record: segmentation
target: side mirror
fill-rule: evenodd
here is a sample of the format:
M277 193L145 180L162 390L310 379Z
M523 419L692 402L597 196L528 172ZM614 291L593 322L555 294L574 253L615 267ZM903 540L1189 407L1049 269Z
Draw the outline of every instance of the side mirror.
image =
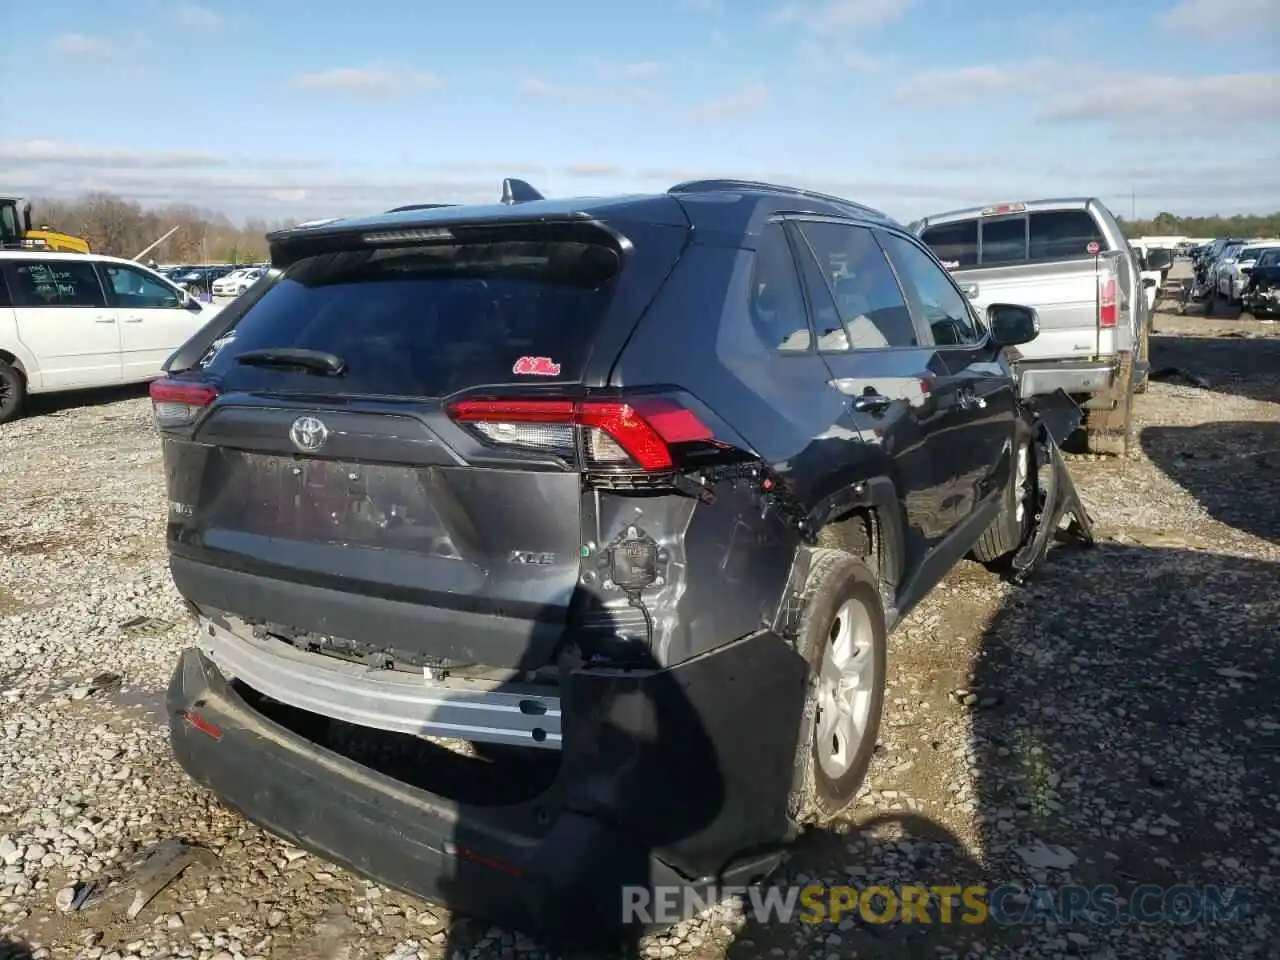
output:
M1154 277L1147 277L1142 279L1142 284L1144 288L1149 288L1156 287L1158 284Z
M202 305L197 297L194 296L188 291L184 289L181 292L181 304L184 309L193 312L200 312Z
M1013 304L998 303L987 306L987 325L997 343L1003 347L1017 346L1034 340L1040 332L1040 325L1037 312L1030 307Z

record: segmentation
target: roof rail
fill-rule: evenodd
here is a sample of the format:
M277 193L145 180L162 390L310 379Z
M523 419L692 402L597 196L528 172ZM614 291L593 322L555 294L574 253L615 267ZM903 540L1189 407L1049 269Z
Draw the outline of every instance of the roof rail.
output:
M883 213L863 204L844 198L805 189L764 182L727 178L715 178L711 179L684 181L669 188L668 194L725 191L750 190L761 190L809 198L837 204L884 217Z
M387 211L389 213L438 208L455 206L457 204L439 203L419 203L400 206Z
M542 200L546 199L543 195L524 180L513 178L507 178L503 180L501 203L508 205Z

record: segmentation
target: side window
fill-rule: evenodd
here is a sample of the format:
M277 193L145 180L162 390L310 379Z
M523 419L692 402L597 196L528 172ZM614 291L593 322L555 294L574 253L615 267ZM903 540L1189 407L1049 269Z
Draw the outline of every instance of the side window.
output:
M92 261L58 260L13 262L7 274L15 306L60 308L79 307L104 307L106 303L104 292Z
M750 316L756 333L768 348L784 352L808 352L811 348L811 337L795 263L782 224L775 222L764 225L757 250L750 294Z
M1087 249L1089 242L1097 242L1103 250L1106 246L1105 240L1092 215L1087 210L1059 210L1029 214L1029 259L1033 261L1090 257Z
M797 225L814 257L854 349L868 349L917 346L918 336L898 281L873 233L867 228L831 222L802 222Z
M181 302L176 292L139 270L127 266L114 264L103 264L102 267L112 288L116 302L120 307L141 309L152 308L177 308L181 306Z
M967 220L953 223L943 224L926 229L921 238L933 251L946 268L953 269L973 267L978 264L978 224L976 220Z
M895 269L920 309L937 345L952 346L972 344L980 341L985 334L976 323L967 301L955 286L947 272L939 267L924 251L906 239L891 233L881 235Z
M992 264L1023 262L1027 257L1027 218L1022 216L1011 218L984 220L981 225L981 265L986 266Z

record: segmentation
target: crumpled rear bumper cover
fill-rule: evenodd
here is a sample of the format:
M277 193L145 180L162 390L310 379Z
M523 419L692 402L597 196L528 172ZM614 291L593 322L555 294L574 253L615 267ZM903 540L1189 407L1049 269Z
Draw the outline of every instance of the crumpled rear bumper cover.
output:
M560 771L551 789L525 803L502 807L462 805L387 777L314 743L263 715L196 649L182 653L168 692L170 738L175 757L188 774L249 820L313 853L390 887L509 927L576 940L610 936L622 926L622 887L742 885L769 873L790 833L785 804L792 784L805 681L805 664L777 635L764 631L670 669L630 675L574 671L565 681L566 724Z

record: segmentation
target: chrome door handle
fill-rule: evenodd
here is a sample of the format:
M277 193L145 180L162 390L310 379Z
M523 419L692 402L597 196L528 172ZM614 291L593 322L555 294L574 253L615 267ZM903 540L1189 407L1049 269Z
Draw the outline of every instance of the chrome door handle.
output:
M123 322L128 323L139 323L143 322L143 318L139 317L130 317Z
M115 318L96 317L95 320L96 323L105 324L113 324L116 322Z
M852 405L855 412L882 412L892 404L891 398L873 393L864 393L854 397Z

